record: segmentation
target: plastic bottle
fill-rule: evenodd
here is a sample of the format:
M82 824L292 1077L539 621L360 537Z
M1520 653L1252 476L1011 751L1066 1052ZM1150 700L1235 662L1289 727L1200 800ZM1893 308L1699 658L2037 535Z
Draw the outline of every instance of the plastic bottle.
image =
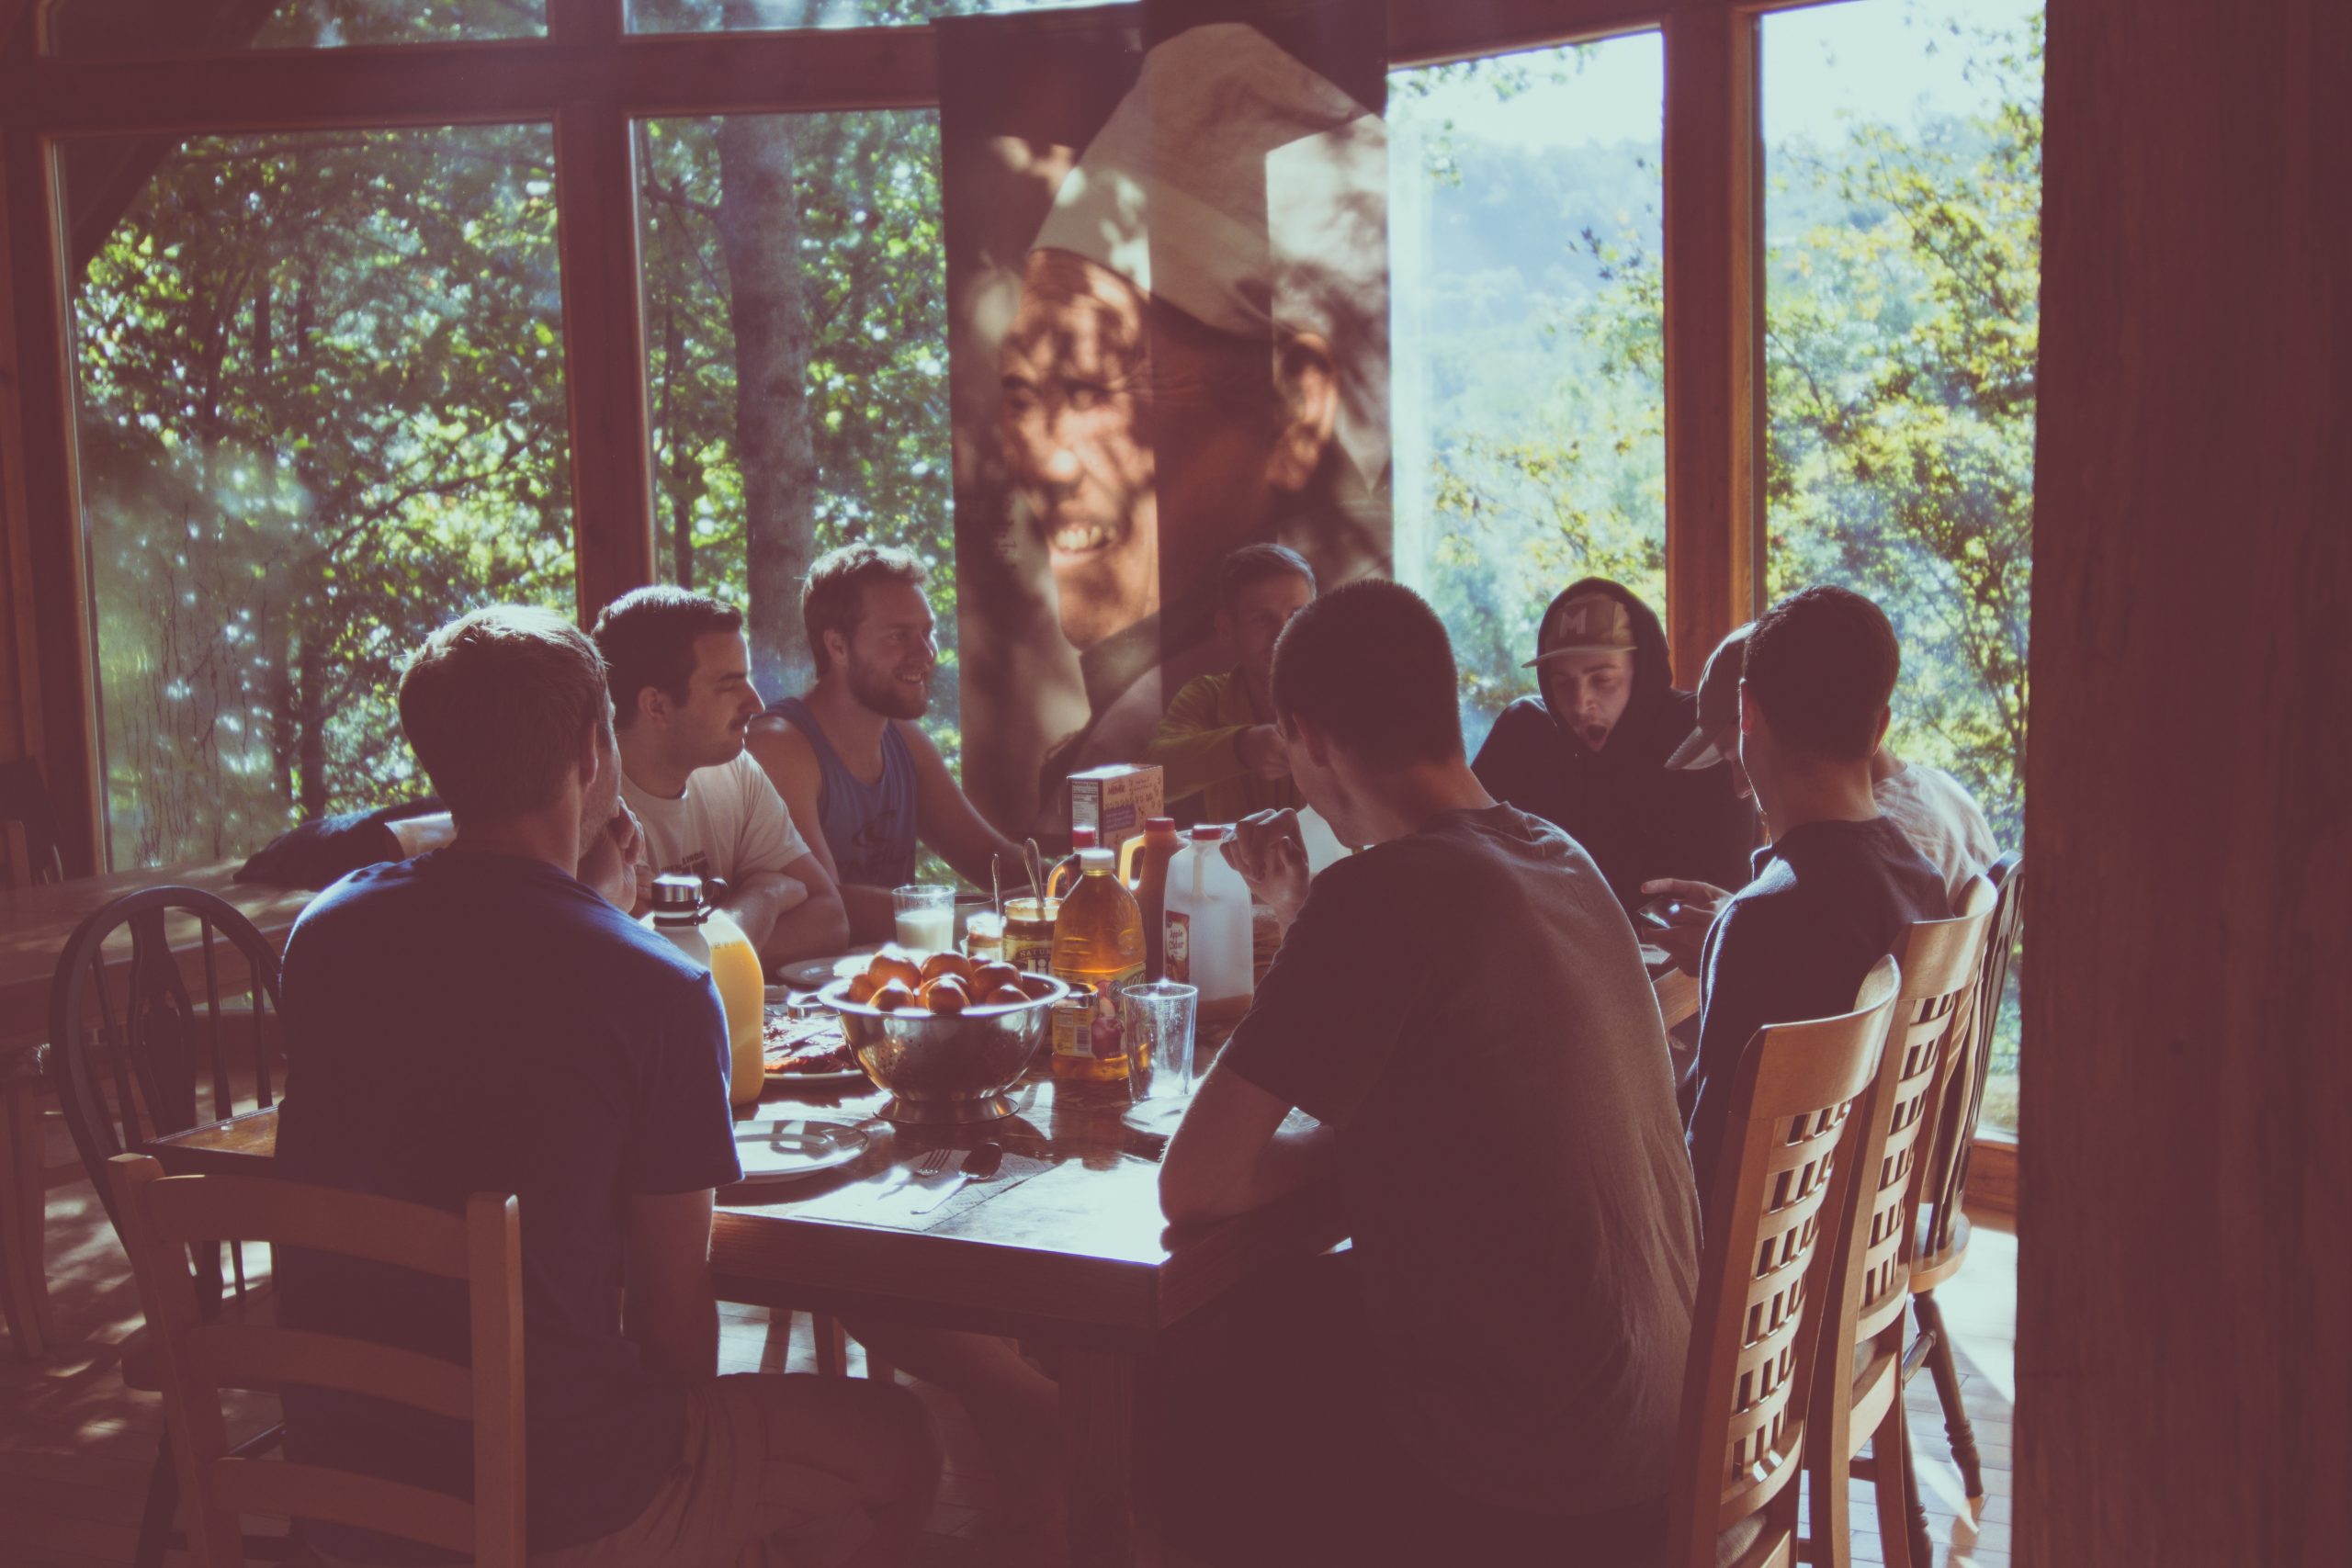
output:
M718 989L727 1020L729 1046L729 1102L743 1105L758 1100L763 1082L762 1043L764 1010L763 972L755 950L743 931L722 911L703 902L700 879L688 874L668 874L656 877L652 910L642 922L673 942L694 961L709 970Z
M1170 863L1165 898L1163 949L1165 978L1194 985L1199 990L1196 1052L1220 1044L1248 1009L1253 993L1251 900L1246 881L1227 861L1222 849L1229 829L1219 826L1194 826L1183 849Z
M1163 914L1169 864L1185 843L1171 817L1147 818L1144 834L1128 841L1121 851L1121 877L1136 895L1144 919L1147 976L1155 979L1163 977Z
M1052 1023L1052 1069L1056 1078L1109 1082L1124 1080L1128 1073L1119 990L1144 975L1145 945L1141 911L1133 895L1118 877L1114 852L1091 847L1078 852L1081 873L1055 917L1053 975L1081 988L1056 1009Z
M1084 850L1097 846L1098 830L1092 826L1080 825L1073 829L1073 851L1055 864L1047 874L1046 888L1040 890L1046 898L1057 901L1066 897L1074 886L1080 873L1080 855Z

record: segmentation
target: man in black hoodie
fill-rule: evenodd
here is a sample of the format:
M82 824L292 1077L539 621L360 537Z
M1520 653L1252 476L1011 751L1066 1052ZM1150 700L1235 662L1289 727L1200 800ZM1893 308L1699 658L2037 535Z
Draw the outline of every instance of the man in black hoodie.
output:
M1534 660L1539 694L1517 700L1499 716L1473 765L1478 779L1494 797L1556 824L1591 854L1620 902L1630 911L1644 902L1643 882L1668 876L1735 886L1744 878L1757 837L1753 807L1735 792L1727 770L1668 771L1664 762L1695 724L1696 697L1671 686L1668 644L1658 617L1634 594L1613 581L1589 577L1571 584L1546 608Z

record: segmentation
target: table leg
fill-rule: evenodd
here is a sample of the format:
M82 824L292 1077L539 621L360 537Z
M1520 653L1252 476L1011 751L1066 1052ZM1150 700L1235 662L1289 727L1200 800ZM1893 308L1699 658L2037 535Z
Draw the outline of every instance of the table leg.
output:
M16 1353L23 1359L38 1359L44 1354L53 1333L50 1319L43 1242L46 1195L43 1176L42 1115L36 1079L10 1074L17 1062L0 1063L0 1293Z
M1161 1562L1162 1509L1148 1457L1152 1435L1149 1388L1134 1354L1065 1348L1057 1358L1072 1562L1108 1568L1154 1567Z

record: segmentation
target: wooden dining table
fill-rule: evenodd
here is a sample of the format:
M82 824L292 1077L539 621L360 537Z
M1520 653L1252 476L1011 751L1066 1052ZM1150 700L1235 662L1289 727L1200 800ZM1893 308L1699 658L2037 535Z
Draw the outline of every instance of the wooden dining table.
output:
M1164 1137L1129 1126L1126 1085L1058 1082L1043 1070L1011 1090L1014 1114L1001 1121L959 1127L894 1125L878 1115L888 1098L865 1080L826 1085L771 1081L758 1104L738 1110L738 1121L797 1119L852 1125L867 1142L854 1161L786 1182L721 1190L710 1245L718 1294L731 1302L1017 1337L1048 1364L1058 1382L1074 1562L1098 1565L1159 1562L1165 1506L1150 1447L1159 1434L1160 1362L1181 1324L1258 1278L1332 1247L1348 1235L1333 1190L1312 1187L1245 1216L1198 1227L1169 1228L1160 1216L1156 1182ZM270 1109L163 1139L148 1148L173 1172L266 1172L274 1156L277 1112ZM1001 1154L995 1174L955 1186L914 1175L924 1156L944 1147L975 1151L987 1145ZM1696 987L1672 969L1654 978L1669 1028L1696 1008Z

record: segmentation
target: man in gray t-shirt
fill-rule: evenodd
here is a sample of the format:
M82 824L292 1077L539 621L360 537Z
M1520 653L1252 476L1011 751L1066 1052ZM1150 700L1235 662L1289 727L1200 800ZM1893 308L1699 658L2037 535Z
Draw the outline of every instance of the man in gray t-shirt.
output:
M1245 1211L1329 1172L1352 1231L1366 1357L1356 1380L1379 1392L1378 1430L1301 1438L1345 1449L1361 1481L1393 1481L1381 1524L1411 1536L1498 1515L1541 1526L1600 1520L1634 1552L1666 1488L1697 1274L1698 1210L1657 1009L1627 919L1589 855L1555 827L1488 798L1463 759L1444 630L1408 589L1371 582L1337 591L1294 619L1276 654L1275 697L1302 789L1345 840L1373 846L1306 882L1289 813L1250 819L1233 856L1287 927L1272 967L1170 1145L1161 1173L1163 1206L1177 1223ZM1323 1123L1304 1134L1280 1130L1293 1107Z

